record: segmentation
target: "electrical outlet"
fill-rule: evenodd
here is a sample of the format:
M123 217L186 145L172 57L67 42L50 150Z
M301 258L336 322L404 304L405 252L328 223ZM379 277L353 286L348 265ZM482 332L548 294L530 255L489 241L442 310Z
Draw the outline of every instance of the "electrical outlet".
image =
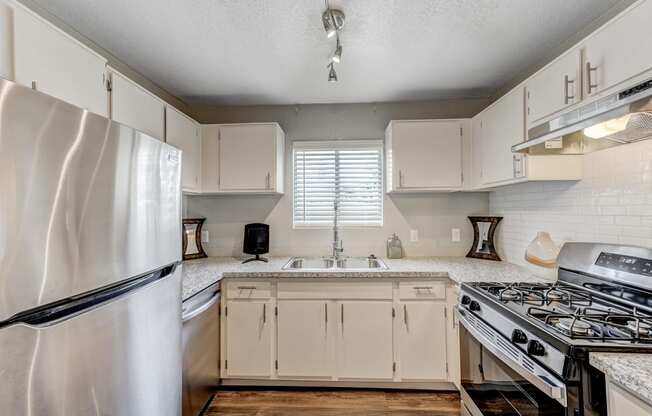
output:
M410 241L413 242L418 242L419 240L419 234L418 229L411 229L410 232Z
M461 240L461 230L458 228L453 228L451 232L451 236L452 242L460 242Z
M202 230L201 235L201 242L204 243L209 243L210 239L209 231L207 230Z

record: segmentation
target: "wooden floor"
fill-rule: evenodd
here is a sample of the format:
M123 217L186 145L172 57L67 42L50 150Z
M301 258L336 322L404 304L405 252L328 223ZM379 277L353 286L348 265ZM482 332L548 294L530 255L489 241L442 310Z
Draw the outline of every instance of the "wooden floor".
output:
M311 416L360 416L364 415L375 416L393 415L400 416L460 416L460 398L458 393L440 392L360 390L233 390L231 391L219 391L203 416L242 416L246 415L269 416L292 416L296 415Z

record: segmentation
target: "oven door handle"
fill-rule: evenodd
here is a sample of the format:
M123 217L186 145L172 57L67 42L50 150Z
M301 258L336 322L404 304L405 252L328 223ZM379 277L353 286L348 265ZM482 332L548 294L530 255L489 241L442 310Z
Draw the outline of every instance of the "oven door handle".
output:
M502 351L502 348L493 340L486 335L490 333L492 338L500 337L505 338L500 334L488 327L481 332L470 322L466 315L468 312L458 307L456 312L460 322L465 328L481 345L492 353L526 380L539 389L549 397L557 401L565 407L567 407L567 402L566 387L560 381L560 384L552 384L556 379L554 376L535 364L536 373L527 369L520 363ZM521 355L525 358L525 353Z

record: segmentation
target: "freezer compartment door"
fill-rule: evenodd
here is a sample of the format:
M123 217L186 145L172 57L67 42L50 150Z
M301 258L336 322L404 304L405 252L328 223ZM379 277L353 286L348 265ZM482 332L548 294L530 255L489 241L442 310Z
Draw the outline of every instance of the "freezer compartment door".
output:
M181 253L181 224L180 151L138 131L25 87L0 79L0 322L20 312L101 287L180 261Z
M182 361L181 338L181 267L174 273L101 304L54 321L33 325L19 323L0 329L0 378L0 408L3 414L18 416L65 416L100 415L106 416L137 415L178 416L181 412L181 376Z

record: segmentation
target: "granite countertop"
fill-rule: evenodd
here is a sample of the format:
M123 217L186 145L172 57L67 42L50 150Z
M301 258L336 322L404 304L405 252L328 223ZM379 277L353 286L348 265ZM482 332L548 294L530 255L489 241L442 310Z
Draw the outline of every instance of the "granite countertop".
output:
M319 278L338 277L381 278L385 277L400 278L449 278L457 283L483 281L539 281L546 280L533 274L525 268L509 263L459 257L418 257L395 260L383 259L389 270L348 270L328 271L282 270L283 266L289 261L289 257L271 257L269 263L253 262L242 264L241 259L230 257L209 257L202 259L183 261L183 300L187 299L198 292L223 278L239 277L244 278Z
M590 353L590 364L601 371L616 384L617 384L652 406L652 354L605 353Z

